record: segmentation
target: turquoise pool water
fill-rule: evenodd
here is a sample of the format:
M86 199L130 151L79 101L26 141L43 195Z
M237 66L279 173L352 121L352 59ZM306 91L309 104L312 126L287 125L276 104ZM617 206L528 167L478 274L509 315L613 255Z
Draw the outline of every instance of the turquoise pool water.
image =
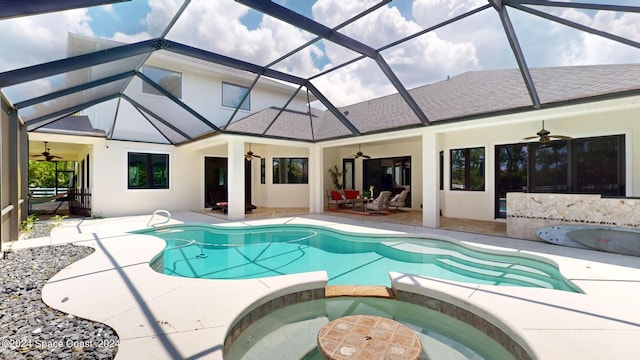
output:
M330 285L390 285L388 271L394 271L464 282L480 284L538 287L580 292L578 288L565 279L554 265L540 260L518 256L494 253L462 246L449 241L398 236L378 236L351 234L334 231L321 227L284 225L235 228L200 225L177 225L145 230L136 232L161 237L167 244L162 257L164 274L193 278L230 279L245 279L324 270L328 275Z

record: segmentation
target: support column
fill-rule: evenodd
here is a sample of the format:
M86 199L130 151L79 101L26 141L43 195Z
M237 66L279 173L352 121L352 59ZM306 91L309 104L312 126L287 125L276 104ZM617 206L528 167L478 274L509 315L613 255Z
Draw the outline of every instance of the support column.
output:
M323 173L324 169L323 150L320 146L313 146L309 148L309 172L308 176L309 182L309 209L310 213L322 213L324 210L324 178Z
M18 240L20 222L18 205L19 195L18 168L18 154L19 124L18 113L16 109L9 109L8 153L9 191L9 203L14 207L10 214L10 240Z
M20 125L19 128L20 141L19 152L19 172L20 176L19 181L20 185L20 197L23 201L20 207L20 215L19 213L20 223L27 219L29 206L28 201L29 201L28 172L28 154L29 150L28 133L26 125Z
M9 142L7 140L8 118L8 104L5 102L3 97L0 97L0 184L4 184L5 174L5 170L4 170L6 158L6 154L4 150L4 144ZM4 186L0 186L0 250L2 250L2 242L9 240L9 225L8 214L5 220L5 209L8 204L5 198L8 197L8 191L5 190Z
M231 138L228 143L228 186L227 190L228 194L228 216L229 220L237 221L244 220L245 216L245 176L244 172L245 168L244 160L244 141L239 139Z
M440 196L439 183L440 173L439 154L438 135L434 132L429 132L422 135L422 157L423 197L422 201L423 207L422 211L423 217L423 226L434 228L438 228L440 223Z

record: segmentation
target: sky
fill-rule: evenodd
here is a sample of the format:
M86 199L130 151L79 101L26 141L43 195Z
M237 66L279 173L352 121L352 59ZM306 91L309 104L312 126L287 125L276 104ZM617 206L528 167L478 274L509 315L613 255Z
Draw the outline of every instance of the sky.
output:
M67 32L130 43L160 36L182 4L183 0L134 0L130 2L0 21L0 35L5 51L0 52L0 72L20 68L65 57ZM407 89L444 80L468 71L515 68L517 64L504 34L504 30L495 10L489 9L478 14L383 51L382 56ZM231 0L192 0L167 35L168 39L261 65L268 65L299 46L315 38L315 36L271 17L263 15ZM640 63L640 50L558 24L509 8L508 11L529 67L625 63ZM415 33L466 11L487 4L487 0L395 0L338 31L372 47L377 48ZM344 106L397 92L373 60L365 59L313 79L312 83L337 106ZM289 58L274 64L274 69L303 77L313 76L360 55L326 40L315 42ZM640 13L619 13L608 11L586 11L567 8L532 7L575 22L640 42ZM279 4L332 28L377 3L373 0L273 0ZM46 92L53 84L44 80L32 85L33 92ZM637 0L619 0L616 4L637 6Z

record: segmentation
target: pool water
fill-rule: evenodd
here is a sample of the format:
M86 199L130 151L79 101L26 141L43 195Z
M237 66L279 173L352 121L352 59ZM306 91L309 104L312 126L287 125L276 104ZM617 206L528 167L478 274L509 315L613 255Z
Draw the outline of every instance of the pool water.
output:
M250 325L234 342L223 356L226 360L287 359L318 360L323 359L321 352L317 348L317 335L321 328L329 322L341 317L360 314L380 316L398 321L411 329L421 341L423 350L422 359L498 359L511 360L515 357L498 343L472 326L434 310L408 303L387 299L365 298L331 298L295 304L276 311Z
M193 278L230 279L246 279L316 271L327 271L329 285L390 285L388 273L394 271L436 278L480 284L538 287L580 292L578 288L565 279L554 265L537 259L491 252L459 245L450 241L399 236L364 235L343 233L320 227L307 226L269 225L238 228L218 227L206 225L175 225L167 227L137 231L164 239L167 243L162 259L165 274Z

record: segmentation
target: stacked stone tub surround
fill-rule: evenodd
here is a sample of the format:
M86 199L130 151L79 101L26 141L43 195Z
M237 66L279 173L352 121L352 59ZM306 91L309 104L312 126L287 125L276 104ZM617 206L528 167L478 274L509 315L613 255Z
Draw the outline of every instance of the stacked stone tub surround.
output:
M507 193L507 236L517 238L533 240L539 240L536 235L536 230L544 226L557 225L586 225L616 227L640 230L640 199L628 198L603 198L599 195L563 194L531 193Z

